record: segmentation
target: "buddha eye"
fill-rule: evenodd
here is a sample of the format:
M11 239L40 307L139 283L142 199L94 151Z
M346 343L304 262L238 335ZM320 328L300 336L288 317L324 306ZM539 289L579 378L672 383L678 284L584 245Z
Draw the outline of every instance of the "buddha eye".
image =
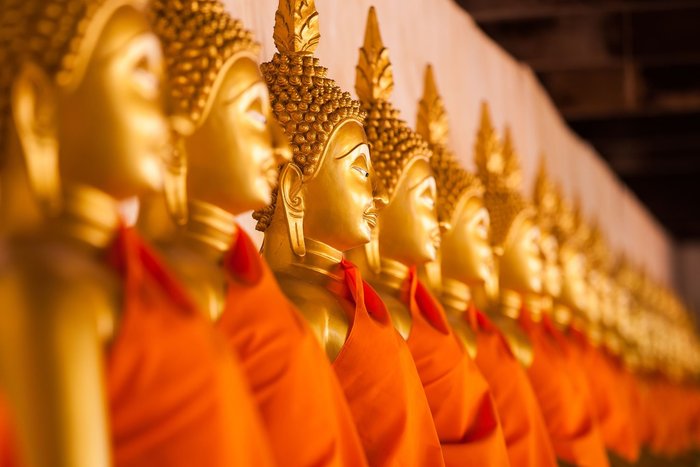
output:
M368 178L369 176L369 172L365 169L361 167L357 166L353 166L352 168L363 176L363 177Z
M153 69L153 65L146 55L136 62L133 71L134 82L137 90L140 94L149 99L155 99L159 96L160 90L160 78Z
M256 98L249 106L246 112L249 118L257 124L261 126L267 126L267 118L263 111L262 104L260 98Z

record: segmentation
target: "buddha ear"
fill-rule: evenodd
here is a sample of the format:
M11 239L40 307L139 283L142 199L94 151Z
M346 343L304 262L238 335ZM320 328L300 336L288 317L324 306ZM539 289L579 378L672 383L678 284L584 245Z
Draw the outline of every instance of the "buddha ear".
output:
M13 84L11 95L12 116L25 161L28 179L32 190L47 214L53 216L60 208L61 200L58 152L59 148L57 133L57 100L56 89L50 77L38 66L31 62L24 62Z
M163 188L167 207L175 223L179 226L185 225L188 219L187 198L187 155L185 145L185 137L190 136L194 131L193 125L187 118L175 115L170 117L170 124L172 131L172 136L173 142L170 155L164 162L163 183Z
M303 223L304 213L304 200L302 194L302 190L303 176L301 171L295 164L287 163L281 172L279 182L279 194L281 197L290 237L290 242L293 252L298 256L304 256L306 252L304 237Z

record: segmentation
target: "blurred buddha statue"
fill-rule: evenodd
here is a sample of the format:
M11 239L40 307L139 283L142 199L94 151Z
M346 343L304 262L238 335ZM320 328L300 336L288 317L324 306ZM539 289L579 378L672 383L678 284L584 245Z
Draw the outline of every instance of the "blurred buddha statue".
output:
M257 228L265 233L263 254L274 272L283 291L299 309L324 347L346 396L370 465L443 465L442 456L427 402L406 344L397 337L385 306L376 293L364 283L358 268L343 258L343 252L370 242L377 223L377 212L387 201L373 168L368 140L363 126L366 115L359 102L338 87L313 55L319 41L318 16L313 0L280 0L274 35L277 52L261 69L270 89L272 111L292 145L292 159L281 168L271 205L256 212Z
M611 280L608 274L609 258L604 237L597 224L584 229L587 234L582 245L583 250L586 254L586 274L589 294L587 306L579 321L579 326L593 346L604 344L603 340L605 336L604 329L604 320L613 313L612 304L613 297L612 293Z
M437 259L440 234L436 208L436 185L430 162L433 154L425 140L404 122L391 102L394 81L388 52L382 41L375 10L370 8L365 38L357 67L356 91L368 115L365 127L372 149L372 163L388 195L388 205L379 213L378 236L368 248L358 248L347 256L356 263L387 305L395 328L408 344L422 382L440 440L446 465L463 465L470 462L486 465L497 465L507 462L505 444L487 383L472 360L454 336L443 309L417 275L417 268Z
M235 215L268 206L277 183L279 165L290 161L291 153L288 142L272 112L268 90L257 64L259 46L240 22L229 15L220 0L155 0L153 10L153 27L163 44L168 74L169 105L187 124L185 133L175 137L176 157L171 158L166 175L166 203L178 228L172 234L160 237L158 244L199 306L216 325L241 363L266 427L272 452L279 465L299 466L328 464L363 466L366 460L345 398L323 350L311 330L279 288L274 277L248 236L236 223ZM295 20L291 2L280 6L276 36L278 41L289 40L283 23L292 24Z
M203 317L134 231L122 226L117 203L161 187L161 163L169 152L168 123L162 108L163 61L158 39L151 31L141 3L133 0L1 1L0 53L4 66L0 87L4 161L24 160L27 181L46 219L41 227L11 238L0 284L3 312L0 318L0 377L15 415L22 462L32 466L144 466L156 463L172 466L190 465L194 458L204 465L219 466L247 463L267 465L267 446L258 441L259 421L241 374ZM6 204L22 201L8 198Z
M529 296L542 297L544 279L539 226L534 208L516 191L520 184L520 171L508 129L499 152L495 143L487 144L493 133L488 118L484 118L477 144L476 160L480 175L486 187L484 200L491 217L491 234L493 247L500 251L499 271L500 313L494 314L516 354L527 368L527 373L541 409L558 460L577 465L608 466L606 452L587 397L581 386L582 381L578 374L571 374L568 357L563 347L561 336L547 322L543 323L541 317L529 310L524 300Z
M481 311L497 286L497 280L489 234L489 215L483 203L484 186L477 176L463 169L448 146L449 130L447 115L443 101L438 92L432 68L428 66L426 70L423 96L419 105L417 130L428 142L433 154L431 165L436 179L438 219L442 227L442 238L437 265L440 269L431 276L431 287L437 291L453 331L468 351L488 383L500 420L511 466L556 466L556 460L536 398L524 369L511 353L500 332Z
M541 232L540 245L543 261L543 288L540 294L528 294L526 300L532 319L538 321L542 319L542 314L547 313L547 319L555 319L554 310L554 304L560 297L563 286L563 269L560 263L560 245L553 231L558 215L558 197L554 185L547 174L544 156L541 156L540 166L535 183L533 199L537 214L536 219Z
M556 220L552 227L552 231L559 245L558 257L561 268L561 291L554 302L552 319L556 325L565 330L571 323L574 316L581 316L588 304L588 289L586 279L586 260L582 249L582 241L580 230L577 225L576 214L573 207L561 194L560 189L555 188L556 203Z
M484 103L475 148L475 159L478 173L485 187L484 204L489 211L491 226L491 241L497 260L498 279L499 289L492 316L495 323L502 331L517 358L527 367L533 362L532 344L517 324L523 304L524 297L530 294L540 294L542 290L542 274L543 264L540 248L540 230L536 223L535 212L533 208L517 191L521 181L520 167L507 129L503 143L499 140L491 123L488 107Z

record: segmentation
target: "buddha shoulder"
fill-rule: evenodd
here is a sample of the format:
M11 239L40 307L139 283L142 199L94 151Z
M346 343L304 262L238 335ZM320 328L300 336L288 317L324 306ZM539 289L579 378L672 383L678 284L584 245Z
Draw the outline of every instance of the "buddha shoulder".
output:
M378 284L375 289L384 302L391 317L392 323L397 332L402 336L404 340L408 339L410 335L412 324L412 317L409 308L390 291Z
M469 355L472 359L476 358L477 352L477 336L475 332L463 317L452 314L448 314L448 321L453 331Z
M122 287L118 275L99 260L100 253L94 250L87 252L83 245L59 241L47 236L37 236L15 241L7 245L0 274L0 302L7 305L4 319L14 320L15 324L22 322L38 332L72 332L65 327L73 325L94 327L102 341L110 340L118 323L122 302Z
M276 274L279 285L283 292L292 302L300 312L325 350L327 355L332 362L336 358L345 343L350 329L351 317L354 313L355 304L350 300L336 294L319 284L314 283L286 274Z
M509 317L498 314L494 314L491 318L493 322L499 329L502 333L511 351L516 358L525 368L529 368L532 364L534 360L534 353L532 343L529 338L521 328L516 321Z

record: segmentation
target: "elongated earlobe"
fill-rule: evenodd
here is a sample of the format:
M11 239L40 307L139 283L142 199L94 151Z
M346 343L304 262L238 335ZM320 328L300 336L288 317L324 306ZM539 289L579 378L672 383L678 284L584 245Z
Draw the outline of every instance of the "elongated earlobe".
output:
M303 221L304 217L304 201L301 195L302 181L303 177L300 169L295 164L287 164L282 170L279 187L279 195L281 196L290 236L290 243L293 251L296 255L301 257L305 255L306 251L304 237Z
M28 178L32 190L46 214L50 216L59 212L61 203L56 112L56 95L54 84L42 69L31 62L23 64L13 85L11 95L12 115L25 162Z

